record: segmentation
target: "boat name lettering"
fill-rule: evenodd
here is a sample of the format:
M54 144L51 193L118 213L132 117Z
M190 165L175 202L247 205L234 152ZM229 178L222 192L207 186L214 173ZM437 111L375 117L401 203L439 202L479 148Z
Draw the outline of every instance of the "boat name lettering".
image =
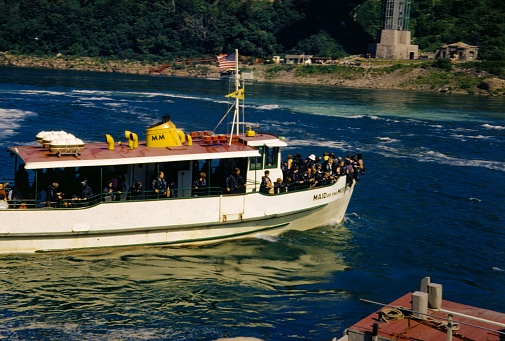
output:
M165 140L165 136L163 133L162 135L158 135L158 136L153 135L151 138L152 138L152 141L161 140Z
M345 188L346 187L342 187L334 192L328 193L328 192L317 194L313 196L313 201L314 201L331 197L339 194L344 192Z

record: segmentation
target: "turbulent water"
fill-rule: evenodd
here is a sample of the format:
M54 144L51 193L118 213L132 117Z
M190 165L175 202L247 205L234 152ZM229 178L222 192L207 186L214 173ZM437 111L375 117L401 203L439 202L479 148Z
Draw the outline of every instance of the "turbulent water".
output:
M418 289L422 276L443 285L443 299L505 312L505 99L391 91L366 90L246 83L246 120L259 128L285 137L290 146L284 153L318 154L327 151L340 155L362 153L367 171L357 186L343 224L323 226L304 232L290 231L276 238L264 237L191 248L125 248L39 254L0 256L0 340L213 340L223 337L251 336L266 340L329 340L342 335L344 328L380 308L359 299L388 303L407 292ZM118 138L128 129L142 137L146 127L159 121L167 113L183 131L212 130L227 110L228 83L218 81L94 73L0 68L0 148L35 142L35 135L42 130L65 130L86 141L103 141L106 133ZM0 179L11 180L14 174L14 158L0 152Z

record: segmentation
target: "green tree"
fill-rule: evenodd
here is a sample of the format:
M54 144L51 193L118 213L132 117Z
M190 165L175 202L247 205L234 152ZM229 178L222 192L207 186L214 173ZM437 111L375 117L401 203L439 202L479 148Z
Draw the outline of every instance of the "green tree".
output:
M298 43L293 50L293 52L297 52L301 51L305 53L321 57L325 57L340 58L346 54L341 45L331 37L326 31L321 31L317 34L303 40Z

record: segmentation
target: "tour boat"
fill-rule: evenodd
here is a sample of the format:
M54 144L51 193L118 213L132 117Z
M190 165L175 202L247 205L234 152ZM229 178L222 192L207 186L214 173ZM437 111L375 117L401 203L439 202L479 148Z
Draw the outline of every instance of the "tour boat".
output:
M64 142L65 132L52 133L53 139L48 141L44 138L52 132L42 132L36 136L40 145L12 146L7 148L16 159L15 166L24 165L24 169L34 173L29 195L22 195L20 200L11 199L8 209L0 210L0 253L15 253L142 245L191 245L217 242L223 240L266 235L277 235L289 229L304 230L328 224L340 224L343 220L354 188L342 175L332 183L311 188L289 188L276 194L260 191L262 179L268 169L272 180L283 179L281 149L287 145L283 138L247 127L243 120L243 108L244 90L237 77L235 91L226 96L235 99L227 114L233 112L233 123L226 134L217 134L211 131L197 131L186 133L177 127L167 115L160 122L147 128L145 140L139 140L137 132L125 131L126 143L115 142L113 136L105 134L105 141L85 144L74 136ZM237 167L246 184L238 193L229 193L224 181ZM153 191L151 187L152 181L162 170L171 192L168 197ZM93 189L94 196L83 198L72 192L85 180ZM48 185L58 182L61 195L57 200L46 198ZM193 185L202 172L206 173L207 186L195 189ZM102 191L108 181L115 181L115 192L111 194ZM143 183L143 191L134 195L129 189L134 184Z

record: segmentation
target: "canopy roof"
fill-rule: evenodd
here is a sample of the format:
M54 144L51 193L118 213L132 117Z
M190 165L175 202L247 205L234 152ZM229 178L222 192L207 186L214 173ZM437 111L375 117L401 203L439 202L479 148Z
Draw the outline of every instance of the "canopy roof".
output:
M152 147L147 147L145 141L139 142L138 148L130 149L128 145L115 143L113 150L109 150L107 142L87 143L77 156L73 154L64 154L59 157L57 154L42 146L14 146L7 148L13 153L19 156L25 164L25 169L39 169L117 165L155 163L194 160L217 159L237 158L262 156L255 147L266 145L272 147L279 147L286 146L285 142L273 135L267 134L258 134L253 137L246 137L234 138L232 143L219 143L207 144L200 140L194 140L191 146L185 144L181 146L160 148Z

